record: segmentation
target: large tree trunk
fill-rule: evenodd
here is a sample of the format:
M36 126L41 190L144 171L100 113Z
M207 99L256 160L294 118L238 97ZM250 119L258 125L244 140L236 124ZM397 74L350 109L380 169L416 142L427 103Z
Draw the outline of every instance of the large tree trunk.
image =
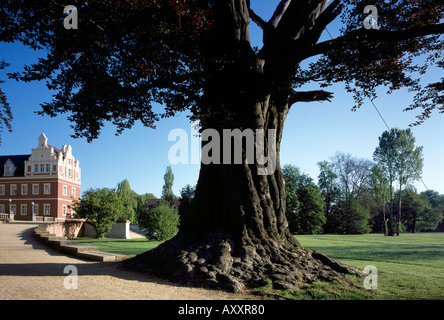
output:
M363 275L360 271L333 260L320 253L304 249L289 231L285 210L286 205L284 181L279 162L279 151L285 119L290 108L291 80L294 70L284 63L291 63L279 53L269 54L266 58L256 55L249 45L249 27L248 0L227 0L215 2L217 43L213 43L207 49L213 61L208 68L210 75L206 80L206 87L200 106L203 116L199 119L202 129L213 129L219 133L221 154L219 160L220 164L202 164L194 199L189 203L183 204L180 209L181 219L180 230L177 236L156 248L131 260L131 264L156 275L193 285L222 288L238 291L246 287L261 286L269 278L277 288L288 288L319 280L331 280L346 274ZM223 139L223 129L260 130L264 133L263 146L267 158L268 145L276 145L275 169L267 174L257 174L265 167L256 159L247 161L247 149L253 147L245 143L242 147L242 162L234 165L233 151L227 162ZM274 130L275 135L269 140L268 130ZM256 147L263 137L255 136ZM307 96L302 94L299 99L306 100Z
M276 162L276 170L271 175L258 175L257 170L263 166L256 163L246 163L244 144L242 164L202 164L195 197L192 202L181 207L181 222L179 234L171 240L135 259L136 264L143 270L187 284L239 291L246 287L254 287L263 285L265 279L271 279L275 288L288 288L315 281L326 281L341 277L344 273L360 275L360 271L333 260L320 253L304 249L290 232L285 214L286 203L283 177L277 155ZM271 114L272 121L268 121L265 129L278 129L276 145L278 154L285 112L279 112L269 98L267 107L277 110ZM270 143L266 134L265 145ZM264 102L259 104L265 107Z

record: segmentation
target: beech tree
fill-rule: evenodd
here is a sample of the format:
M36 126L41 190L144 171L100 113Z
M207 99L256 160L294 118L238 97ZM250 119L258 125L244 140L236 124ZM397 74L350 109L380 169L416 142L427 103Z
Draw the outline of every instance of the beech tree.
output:
M116 125L118 133L140 120L147 127L155 127L156 121L186 110L191 119L199 121L200 129L214 129L222 135L222 129L276 130L271 140L265 135L264 146L276 145L276 170L271 175L257 175L258 170L264 167L261 163L248 161L243 151L241 164L202 164L194 197L186 215L181 216L180 230L174 238L133 260L133 265L160 276L197 285L241 290L246 286L262 285L266 277L278 288L290 288L308 282L335 279L345 273L361 274L361 272L316 252L304 249L290 233L285 215L285 188L279 161L279 151L286 116L295 103L331 100L333 93L320 89L336 82L344 83L345 89L354 94L357 109L367 97L376 98L376 87L387 86L390 91L407 88L422 94L419 99L425 115L435 108L442 108L442 82L422 88L417 77L426 69L441 59L443 25L442 21L443 1L391 1L375 0L370 3L378 9L378 28L364 28L363 23L368 14L363 13L369 1L335 0L281 0L268 20L254 12L254 1L244 0L180 0L72 1L78 12L78 29L64 29L64 3L57 0L18 0L3 2L0 11L0 40L5 41L19 41L36 49L48 49L48 55L22 72L11 74L12 78L25 81L46 80L49 88L55 91L53 100L42 105L41 114L55 116L65 112L73 123L74 135L92 140L98 137L102 126L108 121ZM324 30L337 17L342 23L341 35L331 40L319 41ZM250 26L251 20L263 30L263 44L261 48L253 48L250 41ZM301 91L300 86L314 81L320 85L319 91ZM152 103L162 103L164 112L156 112ZM426 55L427 61L419 65L415 56ZM301 63L309 58L313 59L306 69L301 69Z

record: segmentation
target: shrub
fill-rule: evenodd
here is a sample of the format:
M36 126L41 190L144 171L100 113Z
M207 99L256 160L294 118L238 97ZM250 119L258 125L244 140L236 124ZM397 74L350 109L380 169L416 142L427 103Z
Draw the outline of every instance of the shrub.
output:
M117 221L123 217L124 207L121 197L116 193L114 189L103 188L101 189L88 189L81 197L80 201L74 200L73 208L76 214L76 218L86 219L95 229L97 238L103 238L106 232L108 232Z
M148 211L148 212L139 216L139 224L145 231L146 236L148 239L160 241L167 240L171 238L176 234L178 230L179 220L179 216L177 210L172 207L165 201L161 201L157 207Z

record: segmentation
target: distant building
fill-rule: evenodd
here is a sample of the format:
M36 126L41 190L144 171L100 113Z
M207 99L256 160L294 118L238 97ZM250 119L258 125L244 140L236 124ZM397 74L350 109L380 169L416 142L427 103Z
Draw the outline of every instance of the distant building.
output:
M38 138L38 146L31 150L31 154L21 155L8 155L0 156L0 213L13 213L15 220L40 221L62 221L71 216L72 211L69 207L72 203L72 199L80 199L81 175L79 163L72 154L72 146L64 145L59 149L47 144L47 137L42 133Z

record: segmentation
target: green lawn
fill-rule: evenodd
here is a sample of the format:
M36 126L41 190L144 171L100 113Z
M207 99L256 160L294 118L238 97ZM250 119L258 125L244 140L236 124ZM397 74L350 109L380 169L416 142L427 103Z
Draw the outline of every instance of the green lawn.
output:
M77 238L80 244L85 245L95 246L99 247L100 251L127 255L128 257L132 257L138 254L140 254L158 246L162 242L154 241L149 241L145 238L131 239L117 239L105 238L101 239L87 238Z
M378 272L378 289L372 291L372 295L362 297L381 299L444 299L444 233L420 233L416 234L402 234L398 237L386 237L380 234L356 235L297 235L296 237L305 248L316 250L345 263L363 269L368 265L374 265Z
M345 263L363 269L368 265L374 265L378 272L378 288L374 290L351 289L343 284L331 285L320 283L298 290L280 292L273 290L270 286L266 286L254 292L275 298L298 299L444 299L444 233L419 233L417 234L402 234L398 237L385 237L380 234L356 235L297 235L296 237L305 248L316 250ZM154 248L161 243L139 239L124 240L120 239L100 239L78 238L82 244L98 246L101 251L125 254L130 257ZM362 279L354 282L358 287L363 286Z

